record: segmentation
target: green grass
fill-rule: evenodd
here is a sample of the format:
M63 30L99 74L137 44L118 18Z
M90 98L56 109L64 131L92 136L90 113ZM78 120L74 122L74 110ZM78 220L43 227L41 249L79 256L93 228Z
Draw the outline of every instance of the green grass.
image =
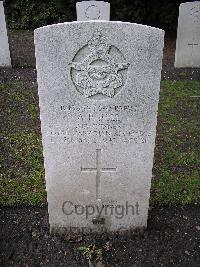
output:
M155 177L152 182L151 202L153 205L166 204L191 204L200 200L200 175L198 167L200 166L200 155L198 150L200 133L198 124L199 118L198 110L200 98L190 97L200 95L200 82L196 81L163 81L161 87L158 122L155 155L155 160L153 172ZM1 115L1 138L3 142L0 158L1 163L0 186L0 204L13 206L18 205L42 205L46 203L46 197L43 162L41 138L40 131L39 112L37 96L37 88L33 86L26 86L20 83L6 83L0 85L2 110Z
M0 204L13 206L19 204L26 204L41 205L46 202L46 195L44 179L44 174L42 150L41 138L39 128L39 121L38 117L39 111L37 100L36 87L27 88L21 83L7 83L0 86L1 94L2 95L1 104L3 108L1 115L1 135L3 146L1 149L0 162L1 173L0 174Z
M164 81L162 84L160 97L157 133L157 143L155 153L155 159L154 170L155 178L152 183L152 187L151 202L154 204L189 204L200 200L200 174L199 170L200 164L199 141L200 132L199 131L199 120L200 116L199 109L199 99L192 96L200 96L200 82L196 81L181 81L177 82L169 81Z

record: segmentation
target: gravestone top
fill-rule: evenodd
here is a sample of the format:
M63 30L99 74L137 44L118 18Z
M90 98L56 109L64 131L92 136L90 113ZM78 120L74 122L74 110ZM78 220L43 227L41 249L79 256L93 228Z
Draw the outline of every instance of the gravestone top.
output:
M110 3L107 1L79 1L76 3L77 17L77 21L100 20L110 20Z
M48 26L35 30L36 57L42 136L43 141L47 194L50 225L52 231L80 231L84 229L95 232L102 231L118 231L146 227L147 222L155 140L162 60L162 53L164 42L164 32L158 29L137 24L105 21L85 21L83 22L71 22Z

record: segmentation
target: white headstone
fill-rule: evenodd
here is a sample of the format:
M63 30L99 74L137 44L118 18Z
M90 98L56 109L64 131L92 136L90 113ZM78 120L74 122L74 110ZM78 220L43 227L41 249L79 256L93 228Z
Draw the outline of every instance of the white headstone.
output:
M110 20L110 3L102 1L81 1L83 2L78 2L76 3L77 17L77 21L99 20Z
M6 24L4 10L3 1L0 1L0 66L2 67L11 66L11 63L10 54L8 41L7 32Z
M66 23L44 27L35 30L36 57L39 89L40 108L48 200L49 217L51 229L58 231L62 229L76 231L76 229L89 229L93 231L107 230L112 231L147 226L147 220L154 152L160 84L164 35L163 31L155 28L131 23L93 21L91 22L78 22Z
M193 2L189 2L181 4L179 8L179 13L178 26L176 46L175 63L175 67L200 67L200 1L195 1Z

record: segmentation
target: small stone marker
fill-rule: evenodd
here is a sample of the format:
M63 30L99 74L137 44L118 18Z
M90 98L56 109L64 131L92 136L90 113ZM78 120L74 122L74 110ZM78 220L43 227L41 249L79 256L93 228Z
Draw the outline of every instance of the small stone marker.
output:
M178 26L176 46L175 63L175 67L200 67L200 1L196 1L192 2L182 3L179 8L179 13Z
M105 1L77 1L76 5L77 15L77 21L100 20L110 20L110 3L109 3Z
M137 24L117 22L89 21L87 22L74 22L48 26L35 30L36 57L39 89L40 108L44 154L49 215L51 230L58 231L66 230L71 231L114 231L127 230L139 227L146 227L148 211L153 162L156 131L158 102L159 96L164 36L164 32L158 29Z
M0 67L10 67L11 65L10 53L9 48L7 33L6 23L5 18L4 10L3 1L0 1Z

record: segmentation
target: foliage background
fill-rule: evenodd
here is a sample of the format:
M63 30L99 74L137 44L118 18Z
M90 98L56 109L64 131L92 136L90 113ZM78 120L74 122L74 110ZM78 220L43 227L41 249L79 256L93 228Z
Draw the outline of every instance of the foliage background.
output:
M60 22L77 20L76 19L75 0L11 0L6 0L5 2L8 24L10 29L32 30L38 27ZM111 20L117 20L141 23L161 28L168 31L176 31L178 15L178 10L181 0L136 0L110 0L111 4Z

